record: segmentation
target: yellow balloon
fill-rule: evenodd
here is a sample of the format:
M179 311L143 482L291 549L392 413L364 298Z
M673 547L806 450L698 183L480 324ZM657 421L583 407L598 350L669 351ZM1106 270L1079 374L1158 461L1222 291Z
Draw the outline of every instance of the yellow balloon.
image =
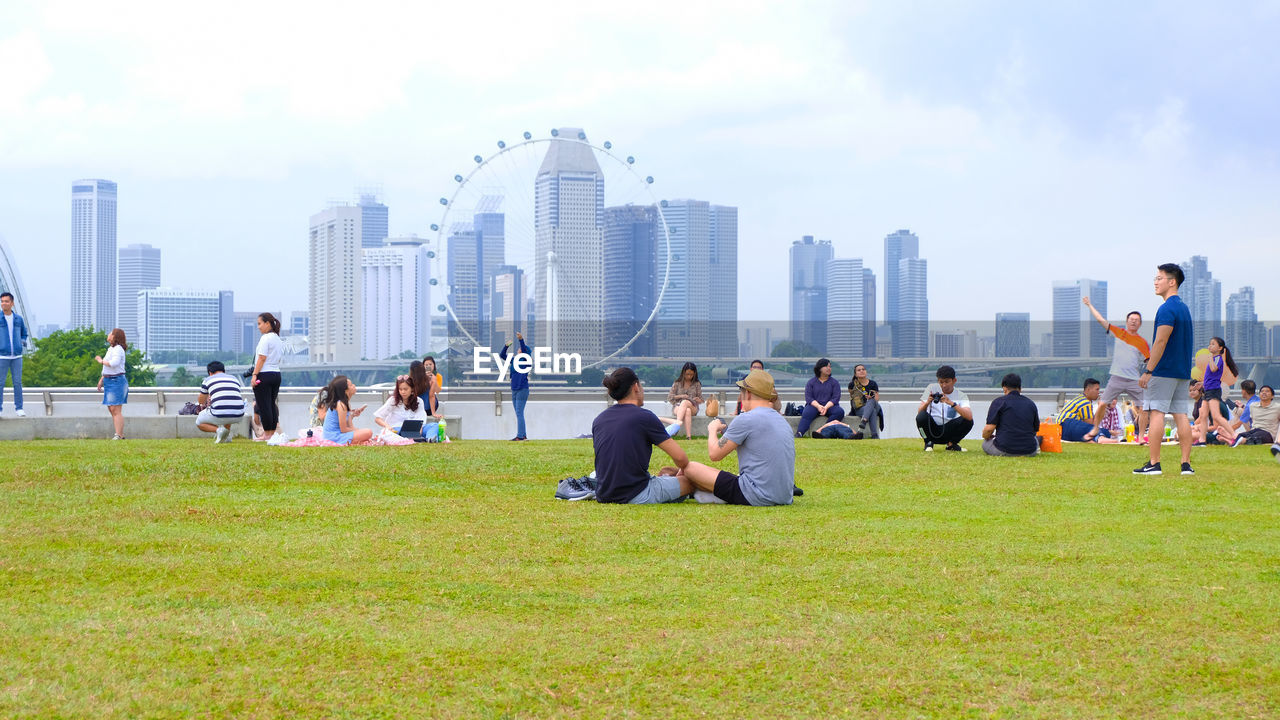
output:
M1207 367L1210 354L1209 350L1206 348L1202 348L1194 355L1194 365L1202 371Z
M1205 371L1204 367L1197 366L1192 368L1191 373L1191 377L1193 380L1198 382L1203 380L1204 372Z

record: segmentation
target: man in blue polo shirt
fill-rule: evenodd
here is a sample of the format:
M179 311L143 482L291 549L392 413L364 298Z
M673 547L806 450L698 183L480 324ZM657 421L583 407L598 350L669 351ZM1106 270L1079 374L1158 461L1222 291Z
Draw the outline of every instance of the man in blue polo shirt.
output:
M1181 455L1181 475L1195 475L1190 463L1192 436L1189 419L1192 403L1188 394L1194 353L1192 319L1188 308L1177 294L1185 275L1178 264L1168 263L1159 266L1153 280L1155 293L1164 299L1155 317L1155 334L1150 356L1138 383L1146 390L1142 408L1148 412L1148 428L1153 441L1149 443L1149 462L1134 470L1134 474L1162 475L1160 462L1161 444L1157 439L1163 431L1165 413L1173 414L1178 433Z

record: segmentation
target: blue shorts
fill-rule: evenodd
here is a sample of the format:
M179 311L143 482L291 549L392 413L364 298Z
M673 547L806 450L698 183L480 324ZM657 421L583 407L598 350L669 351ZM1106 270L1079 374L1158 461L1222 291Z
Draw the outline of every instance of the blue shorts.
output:
M122 374L114 377L102 377L104 397L102 403L103 405L112 406L122 405L127 403L128 391L128 386L126 376Z
M629 504L653 504L674 502L682 499L679 479L675 476L651 476L647 487L629 501Z

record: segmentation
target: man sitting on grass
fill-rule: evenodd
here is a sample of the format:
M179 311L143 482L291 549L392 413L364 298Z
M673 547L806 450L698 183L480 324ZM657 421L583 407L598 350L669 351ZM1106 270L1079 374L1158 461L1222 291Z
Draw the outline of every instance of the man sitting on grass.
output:
M233 434L233 425L243 419L245 411L245 403L240 382L232 375L226 373L223 362L214 360L207 364L208 375L201 384L198 404L205 408L196 416L197 427L204 432L216 432L215 444L230 442Z
M679 474L696 489L713 495L722 503L742 505L784 505L792 503L795 471L795 447L789 423L773 407L777 397L772 376L762 370L753 370L738 384L743 411L727 428L718 417L708 424L708 453L711 461L718 462L737 450L740 476L697 462L689 462ZM725 429L723 437L718 436Z
M669 455L680 469L689 465L688 457L654 413L643 408L644 390L635 372L627 367L620 367L604 379L603 385L616 403L598 415L592 424L592 440L595 453L596 501L604 503L643 504L674 502L680 501L693 492L690 482L671 468L665 468L657 477L649 474L652 447L657 446Z
M1100 438L1111 439L1111 432L1105 428L1095 426L1095 417L1094 404L1098 399L1102 390L1100 381L1093 378L1087 378L1084 383L1082 394L1069 403L1059 415L1063 441L1076 442L1104 442Z
M1039 444L1036 435L1040 424L1037 407L1034 402L1020 394L1022 383L1020 376L1015 373L1008 373L1002 380L1003 395L991 404L982 434L984 441L982 447L986 454L996 456L1027 456L1039 453Z
M974 424L972 410L966 394L956 388L956 376L954 368L944 364L935 372L937 382L929 384L921 396L916 422L920 434L924 441L924 451L933 452L935 442L944 442L947 450L963 452L960 442L972 429Z

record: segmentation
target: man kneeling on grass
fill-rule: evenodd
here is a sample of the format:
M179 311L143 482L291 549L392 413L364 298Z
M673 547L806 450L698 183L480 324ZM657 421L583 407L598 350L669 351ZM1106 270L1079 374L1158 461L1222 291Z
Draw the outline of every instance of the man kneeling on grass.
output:
M679 469L689 465L688 457L654 413L643 408L644 390L635 372L626 366L617 369L603 380L603 384L616 404L606 409L595 418L592 425L592 439L595 456L596 500L602 503L642 504L678 502L694 491L689 481L678 474L676 468L664 468L656 477L649 474L652 447L656 446L668 454ZM579 495L568 499L583 499L590 495Z
M792 503L795 471L795 446L790 425L773 407L777 397L772 376L762 370L753 370L738 384L743 411L726 427L717 417L708 424L708 451L711 462L720 461L736 450L741 474L737 475L691 460L678 475L702 493L710 493L722 503L742 505L784 505ZM716 501L699 493L699 500Z

